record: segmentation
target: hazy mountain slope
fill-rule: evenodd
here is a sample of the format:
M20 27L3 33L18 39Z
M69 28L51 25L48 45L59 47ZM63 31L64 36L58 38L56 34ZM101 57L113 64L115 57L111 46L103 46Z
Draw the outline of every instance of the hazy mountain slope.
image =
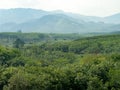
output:
M4 9L0 10L0 24L7 23L11 23L12 22L17 23L21 23L26 22L33 19L36 19L48 14L49 12L44 11L40 10L31 9L17 8L15 9Z
M120 31L120 14L118 14L103 18L91 16L85 16L77 14L60 11L55 11L49 12L40 10L30 9L18 8L16 9L0 10L0 32L15 32L19 30L21 30L24 32L36 32L53 33L80 33L97 32L109 32Z
M16 8L14 9L0 9L0 24L13 22L17 23L21 23L26 22L30 20L37 19L45 15L52 14L63 14L71 17L81 21L90 22L100 22L111 23L115 23L119 24L118 23L120 24L120 13L116 14L106 17L102 18L103 17L90 16L86 16L78 14L66 12L60 11L62 10L50 11L52 12L48 11L50 12L46 11L33 9L27 8L29 9L25 8Z
M34 20L20 24L16 25L14 28L14 30L16 30L20 29L24 31L25 32L46 32L51 33L49 32L56 33L70 33L79 32L77 31L81 29L81 32L83 28L84 30L84 25L83 23L79 23L74 20L76 19L73 19L70 17L60 14L56 14L54 15L47 15L42 17L42 18Z
M0 32L14 32L18 31L19 29L18 27L17 30L15 28L13 28L19 24L13 23L4 23L6 24L1 24L0 27Z
M109 23L120 24L120 13L116 14L115 14L104 18L104 22L107 23Z
M112 25L109 27L109 30L114 29L114 31L120 31L120 24L117 24L117 25ZM112 31L113 31L113 30Z
M36 32L51 33L84 33L88 32L86 33L91 32L106 32L113 31L112 27L111 29L107 29L112 25L110 24L99 23L91 22L84 22L79 20L79 22L75 19L62 14L54 14L52 15L47 15L42 17L38 19L36 19L20 24L11 23L5 24L2 25L2 29L7 32L10 31L17 31L21 29L24 32ZM113 25L112 26L114 29Z
M93 16L86 16L72 13L66 13L66 15L73 17L71 18L76 18L78 20L82 20L86 22L101 22L102 18Z
M101 22L113 24L120 24L120 13L116 14L106 17L102 17L90 16L86 16L78 14L70 13L66 13L60 12L62 13L69 16L78 20L82 20L86 22Z

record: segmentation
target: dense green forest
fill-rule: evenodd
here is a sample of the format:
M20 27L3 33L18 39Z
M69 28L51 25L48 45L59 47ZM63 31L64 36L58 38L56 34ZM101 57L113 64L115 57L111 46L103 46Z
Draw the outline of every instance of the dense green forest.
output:
M26 45L27 44L30 44L28 45L33 44L42 44L40 43L45 42L52 41L50 42L61 40L73 40L82 38L87 37L97 36L102 35L117 34L120 33L120 32L105 33L89 33L85 34L87 33L83 34L75 33L66 34L62 34L48 33L23 33L20 31L16 32L8 32L0 33L0 44L7 46L12 46L15 40L18 38L24 41Z
M88 34L84 35L76 34L53 34L27 33L0 33L0 90L120 90L120 34L107 35L97 34Z

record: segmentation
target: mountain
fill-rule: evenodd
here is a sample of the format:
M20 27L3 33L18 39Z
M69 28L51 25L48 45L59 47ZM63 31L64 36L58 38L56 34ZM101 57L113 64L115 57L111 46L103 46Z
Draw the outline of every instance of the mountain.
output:
M10 27L5 30L5 28L1 28L4 29L7 33L7 31L11 30L15 31L16 29L16 31L20 29L21 29L25 32L36 32L51 33L63 33L61 32L66 33L70 33L79 32L77 31L84 28L84 24L82 23L76 22L76 20L72 18L65 15L59 14L49 14L51 15L46 15L41 18L32 20L24 23L19 24L11 23L11 26L9 22L9 25L8 23L4 25L5 24L1 25L4 27L5 26Z
M12 23L10 22L15 23L21 23L26 22L30 20L39 18L45 15L49 14L49 12L41 10L32 9L26 8L18 8L14 9L1 9L0 12L0 24L7 23Z
M120 24L120 13L116 14L115 14L104 18L104 22L107 23L109 23Z
M102 17L87 16L76 14L67 12L59 11L61 10L53 11L49 12L47 11L32 9L17 8L15 9L4 9L0 10L0 32L15 32L19 30L21 30L24 32L34 32L51 33L80 33L97 32L107 32L120 31L120 19L119 21L120 14L113 15L108 17L100 18Z
M99 22L103 19L101 17L91 16L86 16L72 13L65 13L65 15L67 15L73 18L76 18L78 20L82 20L86 22Z

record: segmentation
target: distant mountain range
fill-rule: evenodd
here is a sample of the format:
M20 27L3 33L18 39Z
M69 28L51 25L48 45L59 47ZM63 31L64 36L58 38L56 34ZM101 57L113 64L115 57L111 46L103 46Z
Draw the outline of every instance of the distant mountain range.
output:
M102 17L87 16L71 13L60 11L47 11L32 9L18 8L14 8L16 9L0 9L0 32L16 32L20 30L22 30L22 32L34 32L51 33L81 33L98 32L111 32L120 31L120 13L110 16L102 18Z

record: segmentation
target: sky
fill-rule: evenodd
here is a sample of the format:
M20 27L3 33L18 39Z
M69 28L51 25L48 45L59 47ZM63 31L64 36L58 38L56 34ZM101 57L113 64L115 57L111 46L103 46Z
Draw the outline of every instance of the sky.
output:
M78 13L82 15L93 16L98 16L103 17L111 15L116 13L120 13L120 0L0 0L0 9L18 8L29 8L40 9L48 11L58 10L62 10L66 12L69 12Z

